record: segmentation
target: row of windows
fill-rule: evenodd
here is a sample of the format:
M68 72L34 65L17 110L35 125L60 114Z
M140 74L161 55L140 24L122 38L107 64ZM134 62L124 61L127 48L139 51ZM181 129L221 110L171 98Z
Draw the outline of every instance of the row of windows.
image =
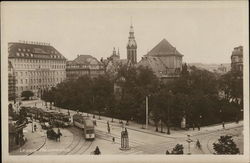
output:
M54 85L50 84L50 85L36 86L24 86L16 87L16 91L33 90L44 89L47 89L51 87L55 86L55 83Z
M35 84L47 82L62 82L63 80L63 78L45 78L41 79L29 79L31 80L25 79L18 79L16 80L16 84L29 84L27 83Z
M65 71L48 71L50 72L46 71L37 71L39 72L35 71L30 71L32 72L15 72L16 77L17 76L21 76L21 77L25 75L25 76L29 75L34 76L49 76L62 75L62 77L65 73Z
M65 67L70 68L84 68L95 69L99 69L103 68L103 66L95 65L68 65Z
M243 62L243 58L241 57L234 56L232 59L232 62Z
M32 68L30 69L34 68L32 69L37 68L44 68L59 69L65 69L66 67L66 66L61 64L59 65L54 65L48 64L44 65L38 64L26 64L18 63L20 64L16 63L18 64L14 64L15 68L23 68L27 69Z
M26 51L26 53L22 52L16 52L16 56L21 57L19 56L24 57L31 57L46 58L61 59L63 59L63 57L59 55L48 55L50 54L43 55L39 55L31 53L27 53Z
M19 59L13 59L14 62L27 63L47 63L52 64L50 63L55 64L66 64L66 61L62 60L52 60L38 59L23 59L17 58Z

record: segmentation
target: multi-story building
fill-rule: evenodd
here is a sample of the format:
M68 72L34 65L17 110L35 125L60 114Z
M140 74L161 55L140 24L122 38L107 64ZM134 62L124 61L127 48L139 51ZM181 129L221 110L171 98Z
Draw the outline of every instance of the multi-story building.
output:
M103 66L97 59L90 55L78 55L78 56L75 60L71 61L67 61L66 68L66 72L67 80L74 80L84 75L88 75L92 78L94 78L102 74L104 74L104 68Z
M12 42L8 44L9 60L12 64L15 71L16 83L16 91L17 97L20 97L23 91L32 91L36 97L40 97L44 91L49 89L54 86L66 79L66 58L56 49L48 43L44 43L21 41L23 42Z
M164 80L172 79L178 77L179 77L182 67L182 59L183 55L177 51L175 47L174 47L165 39L163 39L160 43L156 45L153 49L143 56L141 61L136 65L139 66L145 66L151 68L152 70L159 79Z
M11 100L15 100L16 96L16 89L15 91L16 87L16 82L14 69L11 62L9 60L8 62L8 99Z
M237 46L239 47L235 47L232 53L231 58L231 71L236 72L243 72L243 46Z

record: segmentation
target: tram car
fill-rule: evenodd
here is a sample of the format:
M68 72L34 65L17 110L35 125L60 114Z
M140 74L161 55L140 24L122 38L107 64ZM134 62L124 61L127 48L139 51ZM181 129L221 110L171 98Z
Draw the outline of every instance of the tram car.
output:
M52 111L45 111L43 114L43 121L46 122L50 122L55 119L55 116L56 112Z
M89 117L81 115L82 114L77 114L73 115L73 125L83 130L83 134L86 140L89 139L93 139L91 140L95 139L95 132L93 120L92 121Z
M71 123L71 119L70 115L69 115L62 113L55 113L54 116L55 118L53 122L55 125L55 126L60 127L69 127Z

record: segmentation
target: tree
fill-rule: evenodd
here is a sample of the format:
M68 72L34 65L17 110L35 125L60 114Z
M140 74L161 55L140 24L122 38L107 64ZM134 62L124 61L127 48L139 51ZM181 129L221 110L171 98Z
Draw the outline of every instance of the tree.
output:
M32 98L34 95L35 94L31 91L24 91L20 94L22 95L20 96L25 98L25 100L29 100L31 96Z
M218 138L218 143L213 143L213 147L216 152L215 154L239 154L240 152L232 138L232 136L227 135L225 136L221 136L219 140Z

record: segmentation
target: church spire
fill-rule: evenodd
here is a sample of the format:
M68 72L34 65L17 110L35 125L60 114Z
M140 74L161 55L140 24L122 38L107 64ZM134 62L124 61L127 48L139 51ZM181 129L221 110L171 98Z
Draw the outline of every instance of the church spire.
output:
M132 19L131 17L131 22L129 34L127 48L127 59L133 64L137 63L137 45L135 40L134 31L133 25L132 23Z

